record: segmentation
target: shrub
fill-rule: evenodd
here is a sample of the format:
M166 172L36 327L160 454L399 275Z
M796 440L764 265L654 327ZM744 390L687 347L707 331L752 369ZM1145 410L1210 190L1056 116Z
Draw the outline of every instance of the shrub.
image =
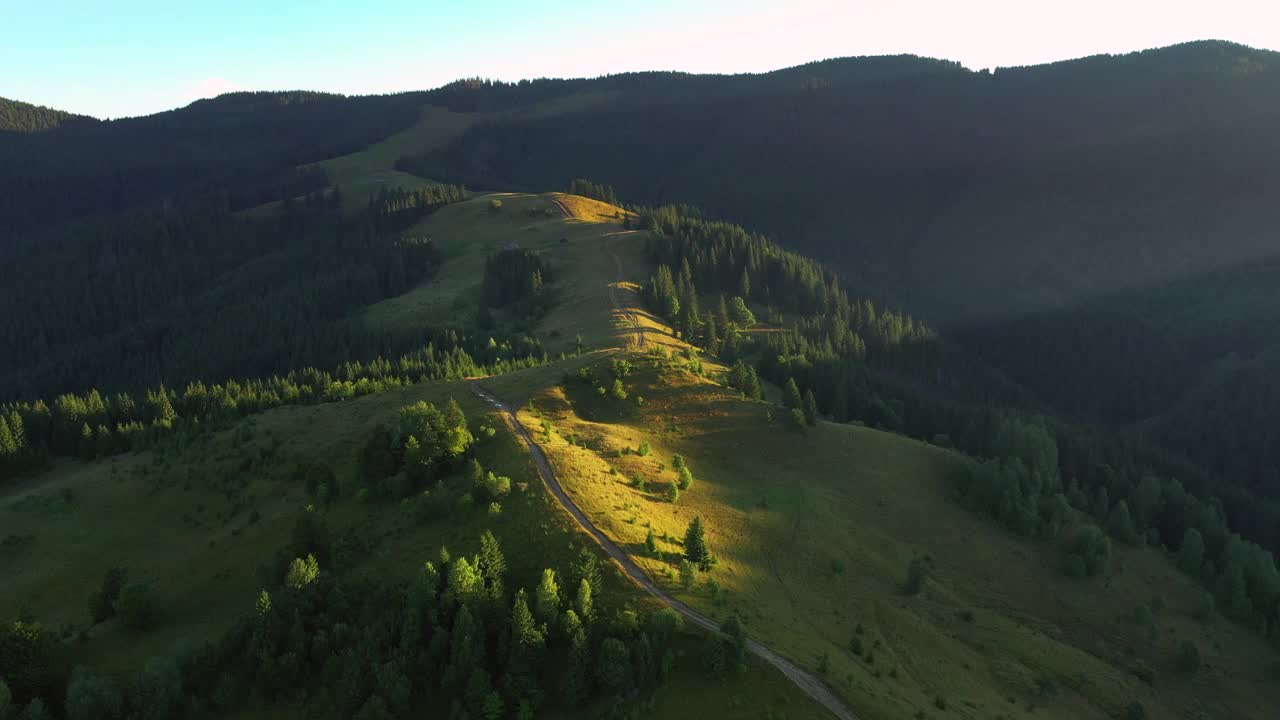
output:
M489 208L491 212L495 212L500 211L503 206L503 202L499 199L490 199Z
M638 456L645 457L651 454L652 450L650 443L647 440L639 445L637 452Z
M667 501L671 503L675 503L679 501L680 493L679 487L676 483L672 483L667 486L666 497Z
M693 477L691 472L688 467L682 465L678 471L679 476L678 485L680 490L689 490L693 482Z
M477 500L481 502L494 502L499 500L510 493L512 482L510 478L503 476L497 476L492 472L488 472L477 488Z

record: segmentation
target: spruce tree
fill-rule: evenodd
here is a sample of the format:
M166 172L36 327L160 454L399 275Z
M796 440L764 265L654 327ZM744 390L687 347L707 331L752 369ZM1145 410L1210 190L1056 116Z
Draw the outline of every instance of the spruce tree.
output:
M1108 518L1108 531L1115 537L1123 542L1131 544L1135 543L1138 537L1130 514L1127 502L1122 499L1116 502Z
M3 416L0 416L0 461L16 455L18 448L15 438L10 428L9 424Z
M652 556L657 554L657 550L655 534L651 526L648 530L645 541L645 546L646 552Z
M551 569L543 569L541 580L536 590L535 602L537 619L548 627L555 627L558 616L560 603L560 594L555 572Z
M695 516L687 528L684 545L685 549L684 554L685 558L692 563L701 566L707 563L709 556L709 552L705 540L705 533L703 523L700 516Z
M793 377L789 377L784 388L784 406L790 409L796 409L801 407L802 403L802 398L799 389Z
M491 531L487 530L481 535L481 548L478 558L477 569L484 583L487 593L491 599L497 599L503 596L503 584L506 567L505 558L498 541Z
M19 452L23 451L28 445L28 438L26 437L25 424L22 417L17 410L13 410L10 414L8 424L16 446Z
M600 565L597 556L589 549L584 547L580 551L578 556L573 565L571 577L580 583L585 580L588 585L588 594L598 592L603 586ZM587 617L580 610L578 614L582 615L582 620L586 623Z
M579 583L575 605L578 614L581 620L584 624L588 624L594 619L593 589L588 580L584 578Z
M813 426L817 424L819 415L815 397L812 389L808 389L805 393L803 401L803 410L807 424Z
M525 591L522 589L517 592L513 605L511 620L511 670L516 673L529 672L535 667L545 643L544 635L538 627L527 601Z

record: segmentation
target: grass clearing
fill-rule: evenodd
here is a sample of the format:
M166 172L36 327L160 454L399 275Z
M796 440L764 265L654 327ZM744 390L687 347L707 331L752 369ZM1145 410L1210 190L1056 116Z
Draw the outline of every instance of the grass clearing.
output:
M515 246L541 252L551 263L556 278L550 286L557 295L557 304L536 330L550 352L573 352L577 336L581 335L587 350L617 345L620 320L600 311L610 307L609 291L618 271L610 252L619 234L625 235L615 207L582 198L570 204L558 193L543 194L493 193L442 208L406 233L434 241L446 260L434 279L404 294L369 306L362 316L365 322L376 328L403 328L421 324L464 325L472 322L480 297L485 258L492 252ZM516 325L500 309L492 312L501 330L510 331ZM573 208L572 217L563 216L558 202ZM626 247L628 264L638 261ZM499 210L492 209L494 200L502 202Z

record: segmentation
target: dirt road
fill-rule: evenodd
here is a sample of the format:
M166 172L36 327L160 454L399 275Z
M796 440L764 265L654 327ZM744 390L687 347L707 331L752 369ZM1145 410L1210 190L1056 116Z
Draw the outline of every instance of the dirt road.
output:
M692 622L712 632L720 632L717 624L691 607L663 592L635 562L603 532L598 529L562 488L543 450L526 427L519 420L515 412L476 381L468 385L473 392L503 414L505 420L529 448L539 473L547 487L565 510L597 541L607 554L617 562L627 576L641 587ZM818 678L756 641L748 639L748 650L782 672L803 691L841 720L857 720L856 714Z
M621 260L607 240L604 245L606 251L614 261L617 273L617 280L609 285L609 294L611 303L615 312L619 315L630 325L636 336L635 343L637 347L644 348L646 341L646 329L635 312L625 309L618 297L618 292L624 279L624 270Z

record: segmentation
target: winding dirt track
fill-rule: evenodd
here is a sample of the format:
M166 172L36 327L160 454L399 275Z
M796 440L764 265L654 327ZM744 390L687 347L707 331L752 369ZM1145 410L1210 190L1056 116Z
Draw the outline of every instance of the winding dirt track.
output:
M633 560L588 518L563 489L545 453L529 431L519 420L514 410L499 400L478 382L473 382L469 386L473 392L503 414L504 419L529 448L539 473L547 487L565 510L597 541L607 554L617 562L628 577L641 587L695 624L712 632L719 632L719 627L714 621L682 602L664 593ZM755 640L747 639L748 650L782 672L803 691L841 720L857 720L857 716L819 679Z
M563 489L543 449L517 417L517 412L497 398L493 393L478 382L473 382L468 385L475 394L502 413L504 420L528 447L543 482L560 504L621 568L632 581L695 624L717 634L720 628L715 622L688 605L668 595L655 584L630 556L592 522ZM759 642L748 638L747 649L780 671L805 693L841 720L859 720L852 710L821 680ZM616 312L626 318L633 327L637 336L636 345L644 346L646 330L634 314L623 308L616 294L616 290L624 275L622 262L607 244L606 249L614 261L618 272L618 280L610 285L610 298ZM571 214L558 199L553 201L568 218Z
M615 312L623 318L629 324L636 335L635 346L643 348L646 342L646 328L641 322L637 314L624 308L617 295L624 273L621 260L607 242L604 247L614 262L617 269L618 280L609 285L609 296Z

